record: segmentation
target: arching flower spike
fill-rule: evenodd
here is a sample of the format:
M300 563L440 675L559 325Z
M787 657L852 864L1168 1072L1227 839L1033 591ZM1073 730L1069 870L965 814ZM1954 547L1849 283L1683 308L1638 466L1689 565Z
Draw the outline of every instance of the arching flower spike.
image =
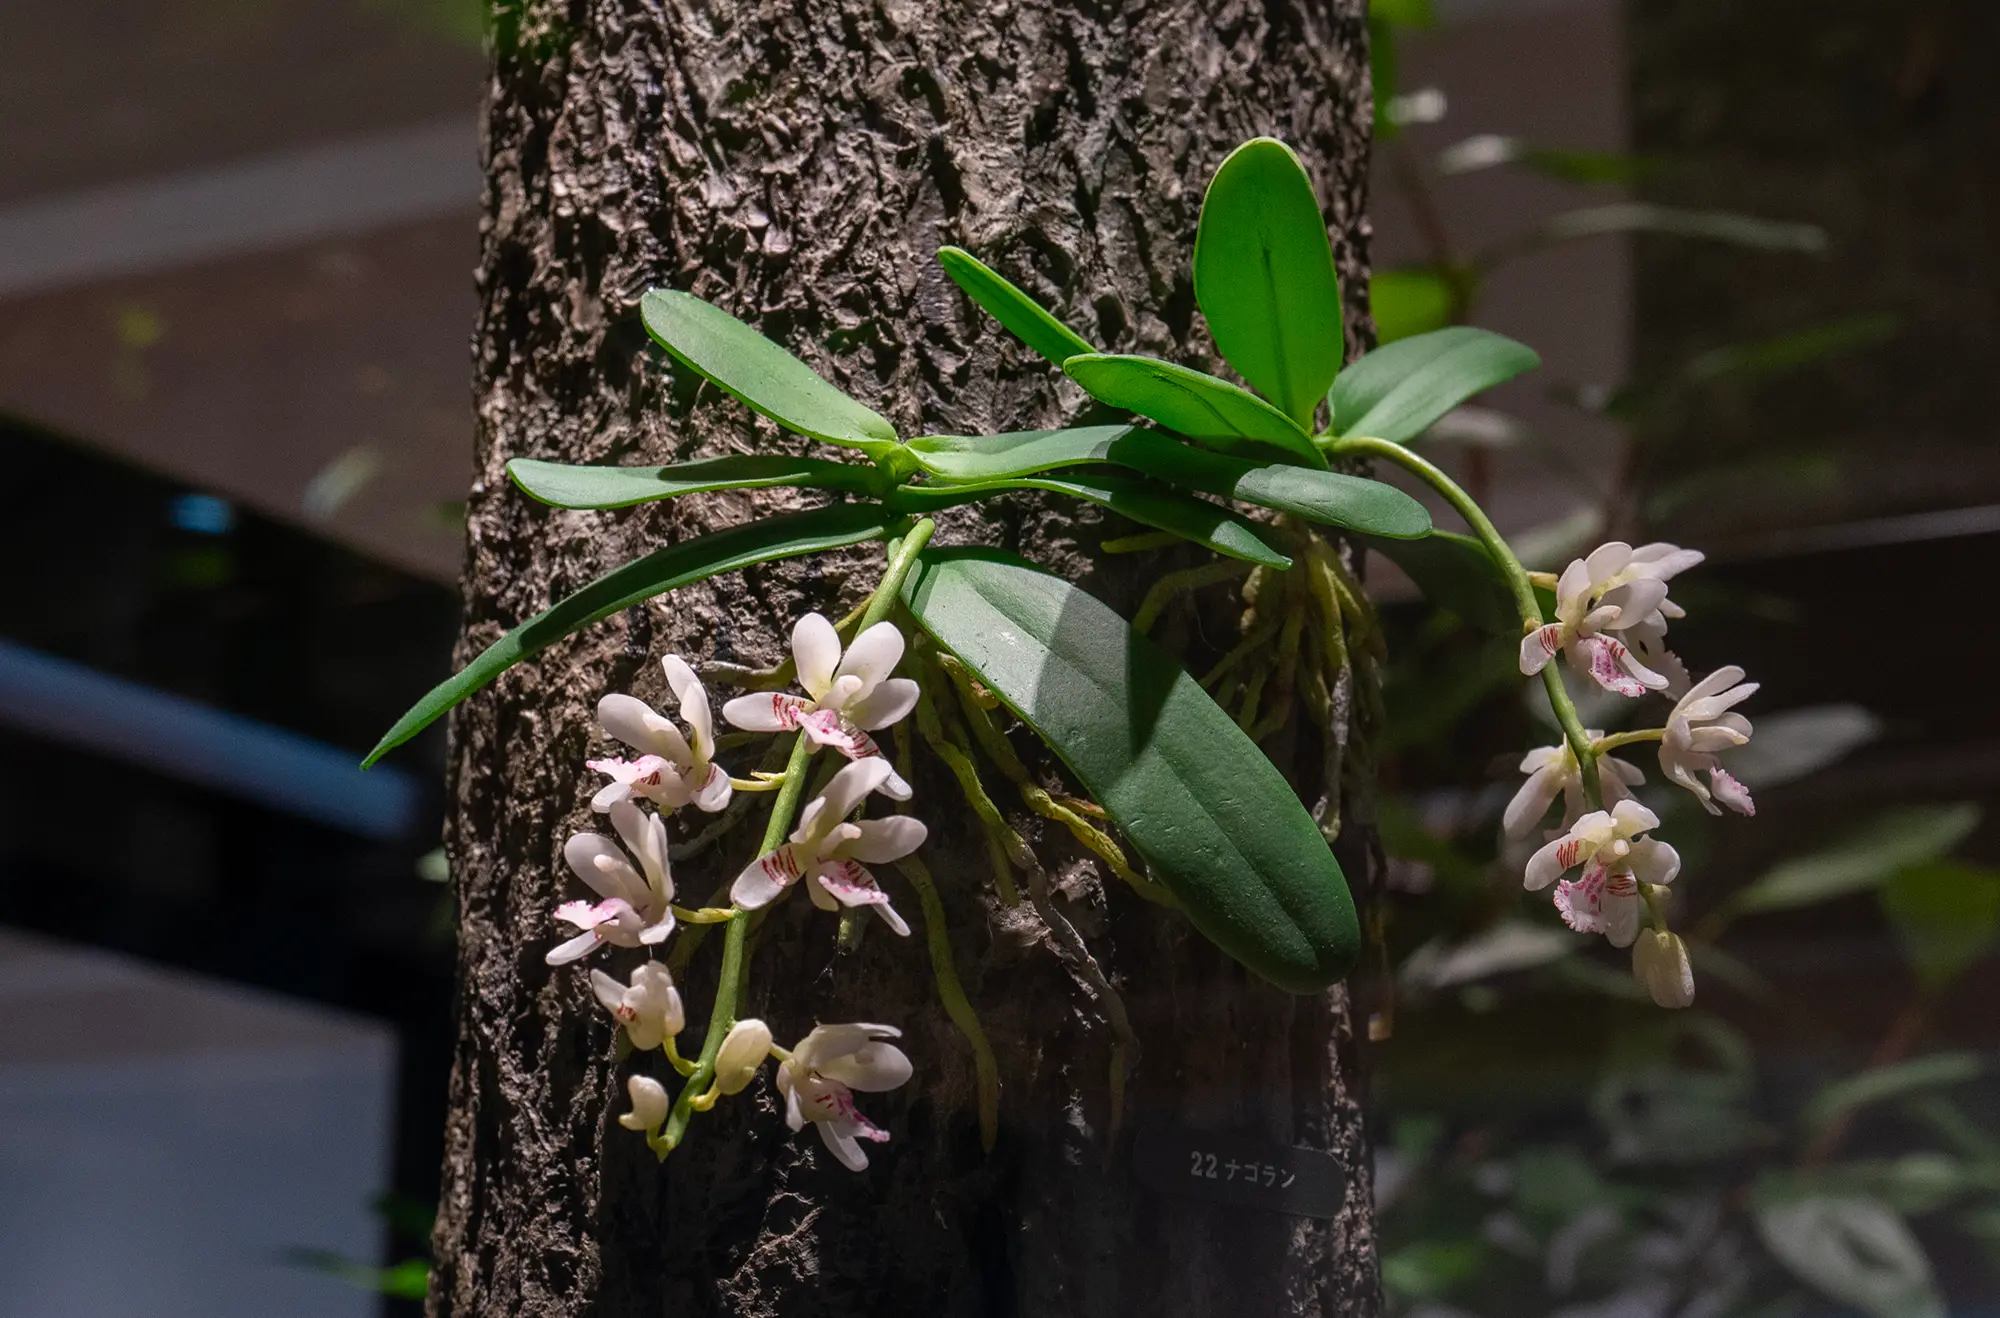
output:
M1659 763L1664 774L1672 781L1692 792L1710 814L1721 814L1723 805L1746 816L1755 814L1754 802L1747 788L1719 765L1718 752L1748 743L1753 728L1745 716L1731 712L1731 708L1757 691L1758 683L1743 683L1744 669L1733 665L1719 669L1688 690L1668 716L1659 752ZM1710 781L1705 785L1695 775L1706 772Z
M1603 933L1614 946L1630 947L1639 932L1642 905L1638 884L1669 884L1680 870L1679 854L1668 844L1640 836L1659 825L1658 817L1635 801L1625 800L1609 812L1595 811L1581 817L1568 832L1544 845L1528 861L1523 884L1530 890L1540 890L1577 865L1585 866L1581 879L1559 883L1555 896L1555 907L1569 926L1577 931Z
M893 624L881 621L860 634L843 654L835 626L819 613L808 613L795 624L792 641L799 682L810 698L784 693L760 693L731 699L723 708L724 719L738 728L763 733L797 728L819 745L831 747L850 759L879 758L882 750L869 733L892 725L908 715L917 702L919 687L914 680L889 676L903 657L905 640ZM912 795L907 784L891 770L882 790L894 799L907 800Z
M898 935L907 935L910 928L895 910L866 864L893 861L914 852L928 836L924 823L902 815L852 822L847 819L870 792L883 789L891 771L886 760L873 756L853 762L836 773L823 794L808 803L788 842L751 863L736 879L730 892L736 905L754 910L769 903L795 881L805 877L813 903L825 911L869 905Z
M901 1031L892 1026L860 1023L818 1026L799 1042L778 1069L778 1086L785 1099L788 1125L797 1132L808 1122L814 1124L827 1148L843 1165L856 1172L866 1169L869 1160L859 1141L886 1142L891 1136L860 1113L853 1102L853 1092L887 1092L909 1081L913 1068L907 1056L889 1041L900 1037Z
M674 723L634 696L613 693L600 699L596 717L606 734L643 753L633 761L617 758L587 761L588 767L609 776L612 780L593 797L592 808L603 813L619 801L641 796L668 812L689 804L710 813L725 809L733 795L729 777L712 759L715 747L712 711L707 693L691 667L679 655L664 656L662 665L689 733L684 737Z
M598 902L572 901L559 906L555 917L585 932L549 951L544 959L553 966L573 961L607 943L628 947L657 945L671 934L675 922L670 905L674 890L669 868L666 832L661 818L643 812L626 800L610 806L611 823L640 865L636 869L627 855L607 838L595 833L576 833L565 844L564 855L574 872L603 899Z

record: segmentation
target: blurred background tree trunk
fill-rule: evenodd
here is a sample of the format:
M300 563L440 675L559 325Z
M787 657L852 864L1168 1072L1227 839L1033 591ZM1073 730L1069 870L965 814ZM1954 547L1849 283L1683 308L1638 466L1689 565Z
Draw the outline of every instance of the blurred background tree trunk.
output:
M998 1148L981 1151L968 1046L939 1008L923 941L873 935L843 955L831 919L788 901L759 937L746 1004L789 1043L822 1019L902 1024L917 1079L864 1106L894 1137L860 1176L833 1166L813 1136L788 1133L767 1080L701 1118L664 1167L617 1123L628 1069L580 968L547 969L556 903L576 895L559 851L569 833L592 827L594 700L610 689L662 701L659 655L768 663L798 611L844 612L874 581L880 549L757 570L630 611L518 668L458 711L451 730L449 851L461 909L458 1032L431 1312L458 1315L1150 1314L1365 1315L1379 1310L1356 1027L1347 990L1298 999L1266 987L1088 863L1067 836L1024 827L1055 880L1054 900L1122 998L1143 1051L1113 1131L1107 1001L1068 970L1032 908L1000 905L980 840L947 774L923 762L915 781L959 969L998 1055L1002 1084ZM652 285L692 290L753 322L912 434L1039 428L1068 421L1085 400L968 306L933 261L935 247L954 242L994 264L1099 343L1204 364L1212 359L1187 270L1204 182L1231 146L1265 132L1293 142L1314 170L1346 281L1350 344L1365 343L1367 72L1362 0L1181 0L1097 7L986 0L721 0L499 4L486 123L486 192L475 355L479 474L471 494L460 663L525 615L644 549L797 504L795 493L710 495L623 513L554 513L509 489L507 459L656 463L792 440L670 367L640 328L636 299ZM1345 1169L1344 1197L1325 1218L1294 1217L1154 1194L1134 1181L1128 1148L1137 1129L1213 1131L1331 1151ZM1128 609L1148 575L1193 561L1186 550L1099 563L1096 544L1131 527L1027 499L944 523L941 542L982 536L1024 551ZM697 902L746 861L762 808L717 847L676 866L681 891ZM705 1021L715 969L710 945L682 977L692 1022ZM1362 887L1373 869L1364 847L1342 845L1349 877ZM916 921L916 896L887 873L901 910Z

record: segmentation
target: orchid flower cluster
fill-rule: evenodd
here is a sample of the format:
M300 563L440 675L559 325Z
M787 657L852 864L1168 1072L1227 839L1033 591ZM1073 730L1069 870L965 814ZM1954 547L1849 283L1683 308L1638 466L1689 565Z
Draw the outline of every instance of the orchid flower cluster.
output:
M605 695L596 709L600 728L633 755L586 762L608 780L592 801L594 811L607 815L618 841L596 832L576 833L564 844L564 859L600 900L565 902L554 918L580 931L545 954L551 966L578 961L609 945L649 952L623 983L598 968L589 972L593 993L639 1053L659 1049L688 1082L677 1102L659 1080L641 1073L628 1078L629 1111L618 1118L663 1157L679 1142L689 1115L749 1087L767 1058L779 1060L776 1079L791 1130L812 1124L835 1159L857 1172L869 1164L861 1144L890 1138L858 1111L853 1095L899 1088L913 1073L893 1026L866 1023L819 1025L790 1049L778 1047L766 1022L732 1017L746 959L744 933L750 913L770 905L801 880L821 910L870 909L898 936L911 932L868 866L908 857L926 840L926 825L907 814L852 820L872 793L903 802L913 794L870 735L905 718L919 699L915 681L891 676L904 655L904 637L889 621L867 626L844 651L835 624L812 612L794 626L791 649L803 694L744 695L724 705L723 719L744 732L800 732L785 774L735 780L716 761L715 725L708 693L691 666L677 654L661 661L680 723L627 693ZM676 905L665 819L686 806L711 814L727 809L737 791L779 791L767 844L734 881L728 909L690 911ZM687 1015L668 965L651 958L673 934L679 921L729 924L718 1002L700 1061L684 1059L676 1047ZM804 807L788 837L784 834L815 750L829 746L848 760Z
M1660 692L1676 701L1661 727L1615 734L1577 728L1559 745L1532 749L1519 765L1527 778L1505 809L1503 828L1510 837L1527 837L1559 799L1564 803L1561 825L1527 861L1523 884L1533 892L1555 885L1554 904L1566 923L1579 932L1602 933L1617 948L1633 948L1635 975L1659 1006L1689 1006L1695 990L1685 943L1668 928L1660 893L1679 874L1680 857L1670 845L1648 836L1661 820L1632 796L1646 778L1638 767L1608 753L1625 746L1656 740L1660 770L1668 781L1689 791L1709 813L1755 814L1751 794L1718 762L1720 753L1749 742L1752 725L1732 708L1757 691L1739 666L1724 666L1696 683L1665 643L1668 622L1685 614L1668 596L1670 579L1702 561L1701 553L1661 542L1640 547L1613 541L1572 562L1555 582L1556 621L1528 631L1521 642L1520 667L1525 675L1541 674L1558 654L1607 691L1633 699ZM1577 879L1561 877L1582 866Z

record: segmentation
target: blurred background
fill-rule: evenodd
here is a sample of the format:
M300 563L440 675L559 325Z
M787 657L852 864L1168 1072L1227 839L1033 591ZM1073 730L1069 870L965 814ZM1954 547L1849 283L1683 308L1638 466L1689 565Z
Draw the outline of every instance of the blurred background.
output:
M1568 933L1517 885L1522 851L1497 837L1522 751L1555 739L1521 695L1508 638L1416 605L1394 568L1376 563L1394 663L1377 815L1392 862L1373 1000L1384 1274L1394 1313L1409 1315L1882 1315L2000 1312L2000 1106L1992 1000L2000 922L2000 715L1987 575L2000 566L1993 256L2000 11L1978 0L1377 0L1376 312L1386 338L1469 321L1537 346L1545 368L1445 420L1423 443L1489 505L1539 568L1611 537L1697 545L1710 561L1676 584L1675 647L1697 672L1741 662L1756 681L1756 740L1735 759L1760 815L1709 820L1633 752L1682 855L1675 916L1696 946L1697 1006L1670 1016L1637 1000L1622 954ZM412 1308L436 1183L449 1041L452 913L440 855L439 731L364 778L358 755L447 665L471 436L467 389L482 68L476 0L32 0L0 8L0 448L10 499L0 619L0 1290L35 1315L367 1314Z

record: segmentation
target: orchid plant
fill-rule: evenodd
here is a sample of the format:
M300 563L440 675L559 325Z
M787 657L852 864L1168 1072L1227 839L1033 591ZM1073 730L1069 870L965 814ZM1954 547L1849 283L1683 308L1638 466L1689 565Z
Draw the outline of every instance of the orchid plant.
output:
M792 737L782 770L737 776L725 769L703 678L679 655L662 660L680 722L621 692L604 695L596 713L605 736L636 754L585 762L608 780L591 800L623 845L590 831L569 838L564 859L600 900L563 903L554 918L580 931L546 954L555 965L613 948L688 954L705 925L724 926L720 973L698 1053L679 1053L686 1014L669 965L647 958L621 980L593 969L590 984L636 1054L658 1049L683 1083L632 1075L625 1124L666 1157L696 1114L749 1086L770 1057L792 1129L812 1123L843 1167L866 1167L862 1143L889 1138L858 1112L852 1095L900 1087L913 1072L890 1024L820 1024L788 1051L761 1020L739 1017L754 921L799 885L826 911L872 911L895 936L912 932L874 866L894 865L916 897L941 997L978 1061L982 1135L992 1145L998 1084L993 1057L956 975L907 774L911 728L946 765L987 838L1002 902L1029 901L1051 929L1067 930L1038 857L987 790L979 755L1013 783L1026 807L1069 831L1139 896L1170 908L1259 976L1292 993L1318 993L1351 971L1361 942L1354 907L1333 852L1343 791L1366 779L1368 737L1380 724L1381 633L1352 568L1356 543L1384 551L1445 608L1519 627L1522 674L1541 680L1565 741L1531 754L1508 829L1525 833L1562 797L1564 824L1527 866L1529 888L1556 886L1556 905L1571 925L1634 948L1634 972L1663 1006L1686 1006L1693 984L1663 896L1680 863L1629 791L1642 777L1609 751L1656 739L1667 779L1746 814L1750 800L1715 758L1750 735L1732 706L1753 690L1732 667L1694 684L1665 648L1669 580L1701 558L1671 545L1605 545L1549 580L1528 572L1476 501L1413 447L1449 411L1538 363L1524 345L1466 326L1406 338L1349 363L1332 248L1309 177L1288 146L1258 138L1228 156L1205 194L1192 261L1195 294L1217 347L1245 384L1147 357L1102 352L969 252L945 247L940 263L970 299L1127 423L996 435L901 437L889 422L743 322L689 293L656 289L639 306L647 330L677 363L789 432L858 454L859 462L763 451L653 467L571 466L518 458L507 469L525 493L563 509L608 509L720 490L788 486L833 496L819 505L662 547L609 573L519 625L419 702L368 756L371 763L505 670L579 628L651 597L758 563L886 541L886 568L868 599L841 623L808 613L791 630L791 660L764 674L714 666L746 689L721 711L741 733ZM1105 544L1110 553L1192 541L1215 558L1162 576L1130 622L1067 581L993 548L932 548L933 513L1024 489L1080 500L1154 529ZM773 794L772 810L722 908L677 906L664 821L687 806L712 814L753 793ZM1146 633L1179 594L1242 578L1243 639L1199 682ZM1621 696L1680 695L1662 728L1603 737L1584 730L1561 667ZM1310 809L1259 747L1305 712L1326 750L1323 795ZM1075 796L1049 792L1021 763L994 720L1000 707L1036 733L1079 785ZM1474 536L1439 531L1415 497L1361 473L1374 461L1402 467L1462 516ZM836 752L807 802L815 755ZM1113 1095L1121 1093L1127 1045L1114 1052ZM1130 735L1142 692L1148 735ZM876 737L894 730L895 764Z

